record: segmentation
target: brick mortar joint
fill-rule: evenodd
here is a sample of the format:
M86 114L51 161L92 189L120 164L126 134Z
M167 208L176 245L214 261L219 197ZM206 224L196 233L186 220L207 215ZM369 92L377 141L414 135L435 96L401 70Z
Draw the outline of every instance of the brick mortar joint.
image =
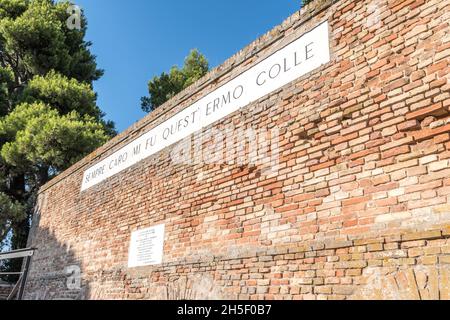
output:
M158 120L184 102L219 79L244 63L249 59L257 55L262 51L282 38L285 31L292 27L296 29L303 25L327 9L339 2L341 0L316 0L293 14L287 18L279 25L270 30L243 48L226 60L220 65L211 70L203 77L159 107L157 110L146 116L120 133L105 144L86 156L85 157L45 184L39 189L38 194L40 194L79 171L100 159L104 155L119 145L138 138L147 126L156 125ZM275 31L280 33L276 36L270 36ZM244 54L248 51L251 52L251 55ZM246 68L238 73L240 74L246 70ZM133 139L128 138L133 135Z

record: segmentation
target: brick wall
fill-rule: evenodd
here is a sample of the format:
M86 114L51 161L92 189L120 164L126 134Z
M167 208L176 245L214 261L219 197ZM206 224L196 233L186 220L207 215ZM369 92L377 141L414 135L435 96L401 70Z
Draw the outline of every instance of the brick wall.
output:
M7 300L8 297L11 292L12 292L13 286L11 285L4 284L0 284L0 300Z
M337 1L317 0L241 51L185 91L41 188L30 243L39 249L34 258L27 288L27 298L132 299L222 298L239 299L449 299L450 291L450 26L450 0L347 0ZM89 167L282 47L326 19L330 24L331 62L319 68L214 124L213 128L279 128L278 163L275 174L265 174L259 165L199 163L189 165L173 163L170 156L172 146L85 191L80 192L83 171ZM131 232L161 223L166 225L163 265L127 269L128 250ZM81 268L81 289L69 289L66 268L73 265Z

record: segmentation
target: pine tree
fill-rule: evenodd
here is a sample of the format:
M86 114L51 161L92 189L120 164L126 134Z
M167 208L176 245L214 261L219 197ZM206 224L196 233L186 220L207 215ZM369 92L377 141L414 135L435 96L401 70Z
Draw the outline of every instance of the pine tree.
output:
M97 69L95 56L88 50L91 44L84 40L87 26L85 16L81 16L81 30L69 28L66 23L69 17L68 9L71 3L48 0L0 0L0 216L0 241L10 240L10 250L26 247L36 194L39 188L57 174L79 160L85 155L104 143L115 133L113 123L104 121L103 114L96 103L96 96L92 86L93 82L101 77L104 71Z
M176 66L172 67L169 73L163 73L159 76L155 76L148 84L149 96L141 98L142 104L142 109L146 112L150 112L160 106L178 93L189 86L202 77L208 72L209 66L207 59L199 51L194 49L189 54L185 59L184 66L180 69Z

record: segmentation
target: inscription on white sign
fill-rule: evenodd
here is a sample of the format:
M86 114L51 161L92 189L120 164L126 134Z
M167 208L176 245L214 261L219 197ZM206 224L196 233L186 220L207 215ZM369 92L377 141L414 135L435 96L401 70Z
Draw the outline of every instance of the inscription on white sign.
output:
M128 267L131 268L143 266L162 264L164 241L165 225L161 224L153 227L132 232L129 250Z
M329 36L328 22L324 22L318 26L227 83L205 96L193 104L143 135L116 152L90 168L84 173L81 190L85 190L97 184L140 161L181 140L222 118L270 93L292 81L330 61Z

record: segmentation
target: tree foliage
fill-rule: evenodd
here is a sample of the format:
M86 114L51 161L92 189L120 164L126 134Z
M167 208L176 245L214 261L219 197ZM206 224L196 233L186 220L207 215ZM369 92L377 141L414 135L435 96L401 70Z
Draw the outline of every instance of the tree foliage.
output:
M71 79L54 71L50 71L46 76L35 76L28 84L25 88L20 98L21 102L33 103L40 101L53 107L63 114L75 111L82 115L92 115L98 118L102 114L96 103L96 94L91 89L90 85L87 83L80 82L73 78Z
M96 68L95 58L89 51L90 43L83 40L86 32L85 18L82 30L70 30L66 26L68 2L55 3L50 0L32 0L28 1L18 0L6 0L5 12L12 12L11 16L7 14L0 19L0 41L3 62L9 65L21 79L30 78L34 75L44 75L52 69L76 80L91 82L98 79L104 73Z
M92 83L102 75L103 71L98 69L95 59L89 48L91 44L84 40L87 26L86 19L82 16L82 30L71 30L65 25L69 16L67 10L70 3L50 0L0 0L0 199L0 242L8 235L13 249L25 247L37 190L52 177L68 167L109 139L115 133L113 123L103 120L104 115L96 103L97 96L92 87Z
M193 49L185 59L184 65L181 69L174 65L168 73L163 73L159 76L155 76L148 84L149 96L141 98L142 104L142 109L146 112L150 112L158 107L205 75L209 69L209 65L207 59L198 50Z
M109 138L102 124L93 117L87 115L81 116L75 111L62 115L55 109L44 103L40 102L31 104L25 103L18 106L0 122L0 131L7 141L1 150L1 156L7 164L11 165L21 172L39 174L41 168L45 168L46 173L48 169L58 172L67 168L67 164L73 164L101 144L105 143Z
M302 6L308 5L310 3L314 1L315 0L302 0L301 2Z
M6 193L0 192L0 239L5 239L6 236L10 228L13 221L20 221L26 218L25 210L23 205L17 201L12 200Z

